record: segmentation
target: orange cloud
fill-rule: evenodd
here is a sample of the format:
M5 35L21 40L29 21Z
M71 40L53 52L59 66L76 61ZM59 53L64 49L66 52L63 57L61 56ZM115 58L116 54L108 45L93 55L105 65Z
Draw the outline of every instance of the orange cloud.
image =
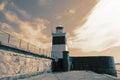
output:
M71 14L75 14L76 12L76 10L72 9L71 8L68 12Z
M5 16L8 21L12 22L21 23L21 20L19 20L16 14L12 12L8 11L4 13Z
M74 30L79 27L80 27L87 21L88 17L91 13L93 10L93 9L95 6L99 1L100 0L83 0L75 1L75 3L73 4L74 1L70 0L69 4L71 4L69 6L64 8L63 11L59 12L61 13L55 14L55 19L59 22L56 22L56 24L60 24L64 25L66 30L71 36L71 37L75 36L73 30Z
M47 48L51 45L47 45L50 43L48 42L49 43L44 43L41 41L47 40L47 36L43 33L43 30L47 28L46 27L45 24L50 23L48 21L38 18L39 19L34 19L33 22L26 21L22 21L22 20L18 18L18 16L14 13L10 11L8 11L4 14L7 20L13 23L16 23L18 26L20 30L20 33L13 32L14 34L15 35L19 38L21 38L25 40L26 41L39 46L43 48Z
M8 24L4 23L0 23L0 30L2 30L10 33L14 32L14 29Z
M0 5L0 11L2 11L4 9L5 5L6 4L2 3Z

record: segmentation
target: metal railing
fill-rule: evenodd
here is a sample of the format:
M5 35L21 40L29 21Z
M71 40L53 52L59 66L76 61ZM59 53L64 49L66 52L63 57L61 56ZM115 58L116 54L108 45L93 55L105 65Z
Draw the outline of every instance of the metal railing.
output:
M26 51L31 52L37 54L43 55L49 57L51 57L51 54L47 52L50 52L50 50L48 50L42 49L32 44L21 39L19 39L9 33L8 33L4 31L1 31L0 29L0 40L1 44L2 44L12 47Z

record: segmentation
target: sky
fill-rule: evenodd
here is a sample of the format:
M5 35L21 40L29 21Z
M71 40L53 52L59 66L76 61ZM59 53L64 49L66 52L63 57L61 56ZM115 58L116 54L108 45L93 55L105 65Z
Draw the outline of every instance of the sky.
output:
M119 17L120 11L120 0L0 0L0 29L8 32L15 36L38 46L45 49L50 49L51 47L51 43L52 37L51 39L51 34L55 29L55 27L59 25L63 25L67 34L67 40L69 51L71 56L112 56L115 58L115 62L120 62L119 55L120 57L120 40L119 36L120 30L120 15Z

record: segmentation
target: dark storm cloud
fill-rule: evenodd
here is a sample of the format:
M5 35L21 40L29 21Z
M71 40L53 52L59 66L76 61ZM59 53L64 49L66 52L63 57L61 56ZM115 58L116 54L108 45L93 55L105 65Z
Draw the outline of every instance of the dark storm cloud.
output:
M67 31L68 32L73 30L73 27L75 27L79 25L81 25L86 21L87 17L90 13L94 6L97 4L98 0L13 0L13 1L20 9L24 10L28 13L34 17L41 17L39 18L45 19L51 22L51 24L47 25L48 27L47 29L51 29L49 27L55 27L60 24L64 26L65 26L65 27ZM72 10L76 12L73 14L70 13L70 9L72 13Z

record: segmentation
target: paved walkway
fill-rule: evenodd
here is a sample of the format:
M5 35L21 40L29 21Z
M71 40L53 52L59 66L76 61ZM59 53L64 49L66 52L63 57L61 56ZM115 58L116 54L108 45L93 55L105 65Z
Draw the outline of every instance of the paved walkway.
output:
M71 71L73 72L68 72L54 73L49 73L41 75L35 76L30 78L24 79L18 79L21 80L120 80L120 79L118 79L114 77L107 75L97 74L93 72L89 71Z

